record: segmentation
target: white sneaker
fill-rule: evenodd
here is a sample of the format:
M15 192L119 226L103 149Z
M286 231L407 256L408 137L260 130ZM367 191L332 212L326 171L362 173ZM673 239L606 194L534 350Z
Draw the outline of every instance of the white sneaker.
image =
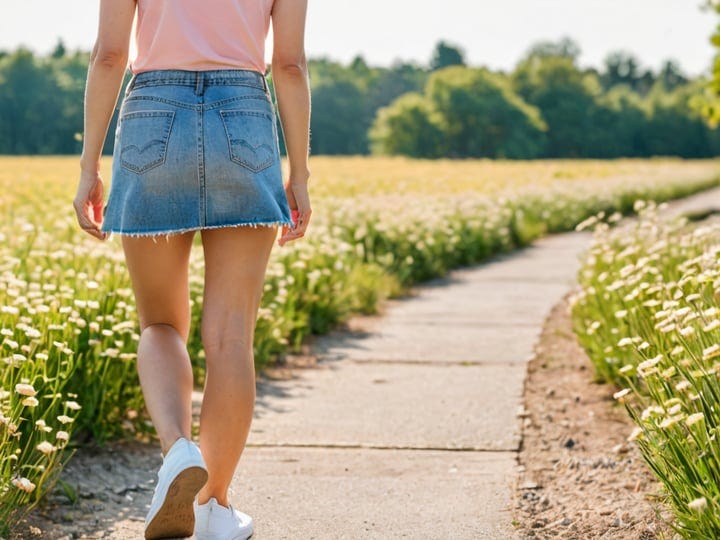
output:
M194 524L193 502L196 495L207 481L207 470L199 449L193 442L181 437L173 445L164 458L163 463L158 473L158 480L146 520L145 539L154 539L187 537L192 535Z
M253 520L249 515L234 509L231 505L227 507L220 505L215 498L210 498L208 502L201 505L194 503L195 517L195 540L245 540L251 537L253 533Z

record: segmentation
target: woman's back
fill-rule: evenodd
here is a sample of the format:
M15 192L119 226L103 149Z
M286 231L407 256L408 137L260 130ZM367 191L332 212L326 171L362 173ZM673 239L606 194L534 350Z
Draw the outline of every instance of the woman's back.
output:
M265 41L268 33L274 0L171 0L137 0L137 56L129 65L133 73L159 69L213 70L218 69L252 69L264 74L266 70L265 61Z
M163 458L145 524L146 540L194 536L198 540L232 538L245 540L253 534L253 518L231 507L229 489L249 432L255 399L254 332L270 253L276 240L280 245L304 237L311 213L307 183L309 176L310 87L303 41L307 0L100 0L99 34L91 55L86 88L81 176L74 204L81 228L102 241L111 231L123 235L122 245L133 288L140 335L137 351L137 369L146 407L161 443ZM205 354L206 375L200 421L200 448L191 441L193 376L187 342L191 327L189 288L190 255L196 230L201 234L204 259L204 282L200 333ZM137 20L137 56L130 65L134 74L122 97L113 150L111 193L106 206L100 169L102 147L126 72L133 21ZM283 184L275 109L265 75L264 46L271 20L273 25L273 83L287 148L288 182Z

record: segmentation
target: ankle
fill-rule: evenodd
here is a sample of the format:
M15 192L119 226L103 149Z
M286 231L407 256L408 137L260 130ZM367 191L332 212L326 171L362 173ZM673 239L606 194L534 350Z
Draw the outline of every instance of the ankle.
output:
M172 435L163 437L160 438L161 450L163 457L167 456L168 453L173 446L177 441L181 439L185 439L189 441L192 441L191 437L187 435L178 432Z
M207 489L203 488L198 492L197 499L198 504L201 505L206 504L211 498L215 498L216 502L221 505L225 507L229 507L229 502L227 492L223 493L219 493L217 490L214 493L212 489Z

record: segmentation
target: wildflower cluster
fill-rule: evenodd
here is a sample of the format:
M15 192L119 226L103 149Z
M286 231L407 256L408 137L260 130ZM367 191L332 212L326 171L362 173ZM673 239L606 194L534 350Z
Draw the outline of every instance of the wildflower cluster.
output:
M667 200L718 184L713 168L704 163L621 161L615 163L562 161L539 164L468 162L463 163L414 161L401 159L314 158L313 171L331 170L329 179L317 177L312 230L305 239L272 252L255 334L255 360L259 367L300 344L309 333L322 333L354 312L374 312L381 300L416 282L530 242L547 231L567 230L600 211L607 212L609 221L631 210L636 195ZM89 437L99 441L127 435L147 435L153 429L144 410L135 364L138 329L133 296L119 241L97 242L78 229L71 205L77 167L76 158L4 158L0 173L0 306L0 524L10 523L10 513L26 510L50 488L68 454L65 449ZM200 335L204 266L199 248L191 257L190 286L192 329L188 344L198 384L203 378L203 353ZM103 169L109 179L109 160Z
M594 364L597 378L624 387L614 395L625 407L637 425L628 438L637 442L644 457L665 488L666 498L676 517L674 528L686 538L717 538L720 534L720 446L717 439L720 420L720 315L717 292L720 288L720 221L712 219L692 227L685 218L661 219L654 204L638 202L639 220L633 225L611 229L605 224L596 227L594 240L580 273L581 291L572 299L575 330Z

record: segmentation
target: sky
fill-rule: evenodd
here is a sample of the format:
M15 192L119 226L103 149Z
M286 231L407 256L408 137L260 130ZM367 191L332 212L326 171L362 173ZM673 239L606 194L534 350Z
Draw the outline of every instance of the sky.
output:
M428 63L435 44L441 39L464 49L468 64L509 71L533 43L570 37L581 46L580 65L600 67L609 52L622 50L633 53L644 67L657 70L665 59L676 60L686 74L693 76L709 72L714 50L708 40L720 19L716 14L699 9L704 0L332 0L309 0L305 50L310 58L322 56L346 63L359 54L372 66L389 66L394 60L413 61L424 65ZM3 0L0 9L0 49L13 49L22 43L39 53L49 52L60 37L69 48L91 49L96 34L99 0ZM270 37L266 49L266 59L269 63L272 48Z

